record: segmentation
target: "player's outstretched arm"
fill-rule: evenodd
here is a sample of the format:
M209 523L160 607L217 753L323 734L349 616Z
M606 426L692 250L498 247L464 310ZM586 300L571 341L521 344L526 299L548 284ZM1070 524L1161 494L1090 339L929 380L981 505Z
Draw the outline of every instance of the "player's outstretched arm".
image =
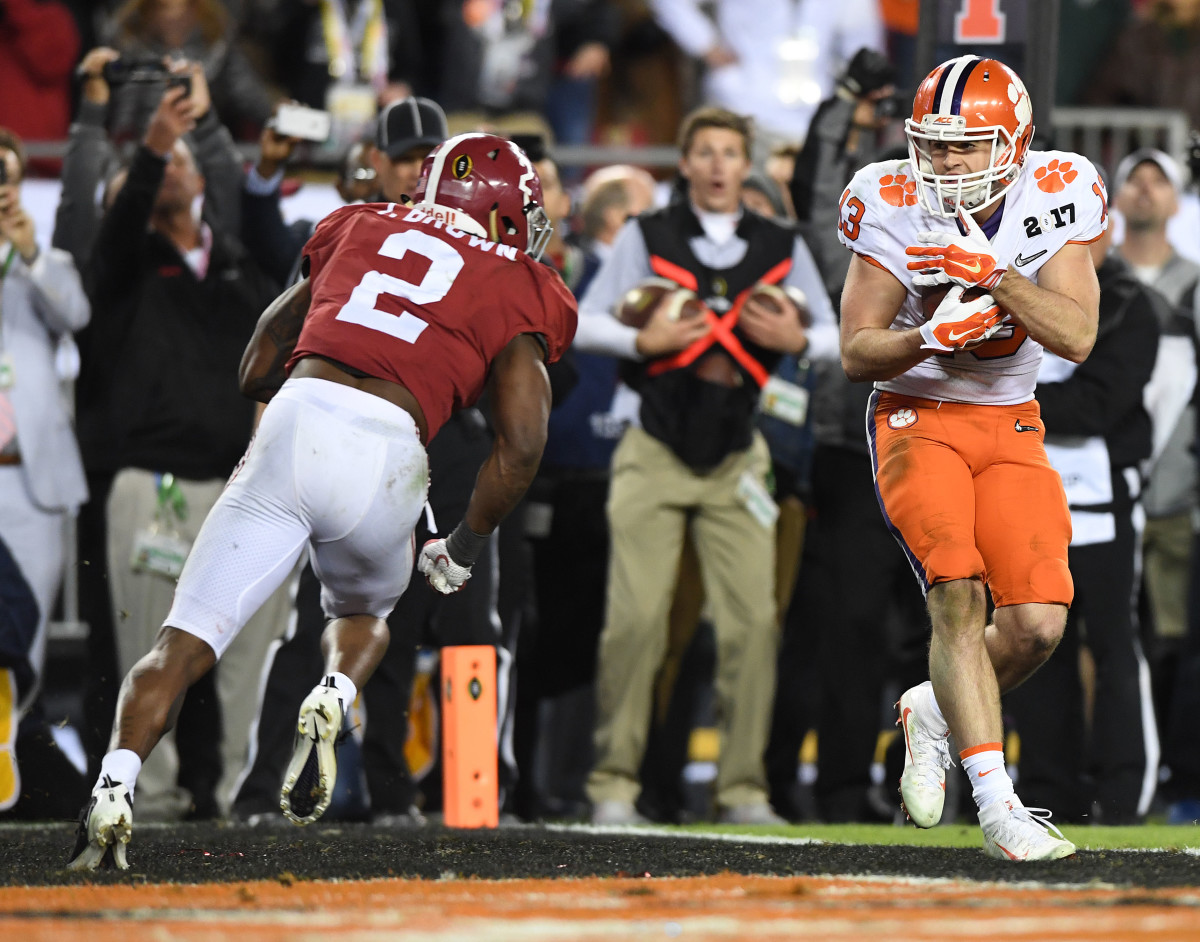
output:
M268 403L286 379L285 367L293 352L311 303L311 290L308 278L304 278L287 289L270 304L260 317L250 341L243 355L239 369L239 388L246 397Z
M843 368L852 381L883 380L897 376L931 355L931 350L921 348L924 341L918 328L901 331L891 330L890 326L905 300L906 289L894 275L873 265L857 254L852 258L841 300L841 349Z
M464 519L448 537L427 541L418 557L418 568L434 590L447 595L458 592L470 577L472 566L486 544L487 537L522 498L537 471L545 444L551 400L550 382L543 362L543 350L532 335L519 335L492 362L489 384L495 437L492 451L480 469Z
M493 362L488 384L495 437L492 451L480 469L464 519L465 523L476 533L490 534L520 500L535 476L545 446L551 401L550 383L543 360L543 348L534 336L525 334L514 338Z

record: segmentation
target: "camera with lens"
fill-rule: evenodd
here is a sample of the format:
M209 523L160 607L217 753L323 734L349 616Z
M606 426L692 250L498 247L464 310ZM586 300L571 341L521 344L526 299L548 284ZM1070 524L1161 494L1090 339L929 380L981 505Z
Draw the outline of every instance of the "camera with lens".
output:
M875 114L878 119L890 119L904 115L909 109L911 105L911 96L907 96L902 92L895 92L879 99L875 103Z
M863 97L886 86L895 84L897 71L885 55L869 47L863 47L857 51L838 80L839 84L855 97Z
M164 83L168 88L183 87L187 95L191 95L191 74L174 74L159 59L148 57L120 58L104 64L102 71L103 78L110 85Z

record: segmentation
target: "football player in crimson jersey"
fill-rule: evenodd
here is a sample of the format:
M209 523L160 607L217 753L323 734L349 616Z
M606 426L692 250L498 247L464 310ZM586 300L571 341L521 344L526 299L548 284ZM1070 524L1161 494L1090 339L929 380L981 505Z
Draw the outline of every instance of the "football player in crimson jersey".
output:
M126 866L136 773L170 723L187 687L212 667L250 615L308 549L329 621L323 635L324 679L301 704L297 742L281 795L281 809L300 825L316 820L329 804L335 780L335 745L346 710L378 664L389 642L385 619L406 587L413 564L413 532L425 500L429 474L424 446L454 410L472 404L487 387L492 405L496 441L480 472L464 518L447 539L432 541L422 549L418 566L435 589L449 594L462 586L485 539L520 499L537 469L545 439L551 394L544 364L560 357L575 335L576 304L557 274L537 260L550 232L535 168L512 142L488 134L465 134L439 145L425 161L414 205L366 204L340 208L320 223L306 247L306 277L281 295L264 313L242 361L242 391L268 403L254 440L200 533L179 579L174 604L152 651L136 664L122 685L110 748L80 827L71 867Z
M856 175L842 196L839 238L854 254L842 298L841 346L844 369L853 380L875 380L867 424L880 507L922 584L933 628L929 662L931 681L905 692L898 705L907 748L901 792L908 817L924 828L941 818L950 733L970 776L988 854L1009 859L1054 859L1075 852L1040 809L1024 808L1003 764L1000 694L1025 679L1050 655L1062 634L1073 590L1067 563L1070 520L1060 478L1047 461L1034 389L1043 347L1074 363L1086 358L1096 337L1099 290L1088 247L1107 225L1103 186L1090 162L1074 153L1032 151L1032 107L1021 79L998 60L964 56L939 64L919 86L907 130L909 158L869 165ZM923 312L922 292L950 287L929 320ZM962 290L983 287L982 298L962 300ZM987 620L988 591L996 608L993 622Z

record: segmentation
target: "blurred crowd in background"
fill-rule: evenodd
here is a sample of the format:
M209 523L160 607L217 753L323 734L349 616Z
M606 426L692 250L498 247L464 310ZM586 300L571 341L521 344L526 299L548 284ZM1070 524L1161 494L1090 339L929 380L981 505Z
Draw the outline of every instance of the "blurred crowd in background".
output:
M158 631L190 541L249 441L256 413L236 392L237 363L259 313L295 276L301 248L322 212L349 200L399 202L414 191L423 157L449 135L482 127L514 138L537 164L555 232L545 257L581 299L629 219L686 197L671 156L640 163L638 153L673 148L687 113L711 104L751 118L755 135L741 195L745 208L795 228L834 312L849 260L836 239L837 198L858 166L903 152L903 125L917 80L918 0L126 0L0 0L0 323L0 599L0 811L31 818L73 816L104 752L117 683ZM391 620L395 655L360 699L333 815L420 823L439 806L436 651L445 644L495 643L501 667L501 782L505 813L524 819L588 817L596 674L610 549L605 514L612 451L638 411L618 358L577 350L558 393L542 475L461 598L443 602L415 581ZM867 388L848 383L837 360L798 357L779 367L807 404L798 414L762 418L779 510L776 559L778 680L764 767L774 813L793 820L893 820L899 761L891 703L925 675L926 618L919 589L876 509L863 427ZM1195 301L1200 270L1200 224L1193 154L1153 139L1093 158L1109 170L1117 254L1161 297L1158 384L1146 387L1145 408L1155 427L1155 457L1133 467L1148 486L1138 510L1137 591L1128 621L1146 655L1134 664L1145 744L1127 769L1108 769L1093 698L1108 668L1089 656L1086 627L1068 656L1081 664L1077 726L1037 748L1077 753L1071 766L1043 761L1045 803L1070 821L1138 822L1149 814L1200 818L1200 759L1181 719L1200 690L1196 589ZM312 572L303 571L259 613L217 669L190 692L170 747L158 750L138 782L139 821L273 816L301 678L311 678L321 624ZM1055 105L1176 110L1200 128L1200 0L1062 0ZM694 545L685 542L653 703L637 813L655 821L708 817L722 752L713 672L719 656ZM430 445L433 515L455 521L491 436L484 407L463 411ZM1094 780L1112 774L1145 781L1131 804L1104 807ZM1007 748L1017 775L1037 765L1015 718ZM1034 100L1035 124L1051 133L1051 103ZM621 148L622 161L605 162L580 146ZM1017 28L1024 2L1001 3ZM40 214L21 193L55 200Z

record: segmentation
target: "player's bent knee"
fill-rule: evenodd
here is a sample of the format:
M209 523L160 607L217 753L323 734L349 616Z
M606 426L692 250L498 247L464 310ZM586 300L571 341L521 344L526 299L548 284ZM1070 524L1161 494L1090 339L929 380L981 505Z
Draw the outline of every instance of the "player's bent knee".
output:
M1065 626L1065 612L1064 617L1050 616L1037 621L1027 635L1030 646L1037 650L1052 651L1062 639Z
M1049 658L1062 638L1063 630L1062 625L1049 620L1045 620L1026 625L1019 638L1019 642L1024 659L1028 664L1039 665Z
M1033 605L1024 606L1015 624L1012 639L1023 661L1031 667L1036 667L1045 661L1053 652L1063 636L1066 620L1066 607L1058 605Z

